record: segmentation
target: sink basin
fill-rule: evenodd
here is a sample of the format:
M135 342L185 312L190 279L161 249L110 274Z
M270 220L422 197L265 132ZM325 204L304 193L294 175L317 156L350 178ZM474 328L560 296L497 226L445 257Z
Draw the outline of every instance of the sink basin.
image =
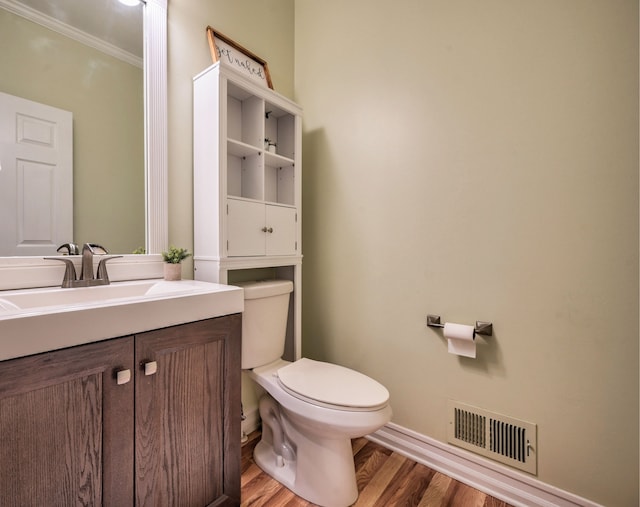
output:
M159 297L200 290L204 287L190 281L170 282L154 280L126 282L114 283L109 285L69 289L63 288L32 289L20 291L9 291L5 294L0 291L0 318L2 318L3 308L7 311L49 307L54 306L84 306L94 304L105 304L114 300L147 297Z
M241 312L244 308L243 291L237 287L191 280L167 281L153 280L117 282L104 286L76 288L52 288L0 291L0 360L43 352L90 342L134 334L154 329Z
M0 292L0 316L4 306L6 310L19 309L17 310L42 307L85 304L104 302L113 299L137 297L145 295L156 283L147 281L143 283L118 284L72 289L51 289L16 291L3 297Z

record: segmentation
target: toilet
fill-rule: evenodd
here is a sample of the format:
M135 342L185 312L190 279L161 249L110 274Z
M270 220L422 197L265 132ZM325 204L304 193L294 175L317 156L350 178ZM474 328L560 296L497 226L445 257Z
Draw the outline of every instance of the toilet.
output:
M363 374L341 366L304 358L293 362L283 360L287 320L290 294L293 290L293 282L286 280L236 283L244 289L245 306L242 330L242 367L256 383L266 391L259 402L259 410L262 421L262 436L254 451L255 462L265 472L307 501L326 507L345 507L353 504L358 496L351 440L374 432L390 421L392 413L387 389L379 383Z

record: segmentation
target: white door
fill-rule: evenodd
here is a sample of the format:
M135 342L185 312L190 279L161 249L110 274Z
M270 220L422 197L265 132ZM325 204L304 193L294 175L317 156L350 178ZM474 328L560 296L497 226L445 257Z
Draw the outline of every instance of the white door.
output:
M271 205L266 205L266 217L265 222L267 227L266 250L266 255L291 255L295 254L297 249L296 234L296 209L288 207Z
M0 92L0 256L45 255L55 254L59 245L73 241L73 180L72 113Z

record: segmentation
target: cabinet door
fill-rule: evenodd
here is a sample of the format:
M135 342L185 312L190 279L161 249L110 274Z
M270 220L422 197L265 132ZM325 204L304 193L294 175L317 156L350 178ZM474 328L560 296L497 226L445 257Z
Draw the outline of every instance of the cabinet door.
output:
M265 217L264 204L250 201L241 201L232 199L228 199L227 244L227 256L259 256L265 254Z
M240 505L240 439L241 435L240 352L241 315L237 314L144 333L136 336L136 360L140 367L136 380L136 505L161 506L179 504L184 506L227 505Z
M296 209L288 207L270 205L266 205L266 217L265 222L268 230L266 240L266 255L291 255L296 253Z
M77 506L132 505L133 497L133 381L118 385L117 372L123 370L133 371L133 338L127 337L6 361L0 363L0 506L73 505Z

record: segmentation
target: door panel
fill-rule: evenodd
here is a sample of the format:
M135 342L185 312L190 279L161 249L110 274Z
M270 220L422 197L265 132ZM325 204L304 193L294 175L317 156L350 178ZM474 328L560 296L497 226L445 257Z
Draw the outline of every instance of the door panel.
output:
M291 255L296 253L296 209L287 207L268 205L266 207L266 222L268 230L273 232L267 233L266 255Z
M187 324L136 335L136 360L140 366L136 381L136 505L162 506L171 504L171 499L179 499L182 506L202 506L231 497L239 504L240 414L240 341L241 319L239 315ZM156 372L145 376L144 364L156 363Z
M265 231L262 230L265 226L265 217L264 204L250 201L243 201L228 198L227 255L231 257L236 256L259 256L265 254Z
M53 255L60 244L73 241L73 194L72 113L0 92L0 215L3 219L0 223L0 251L2 255Z
M133 338L123 338L7 361L0 363L0 506L52 505L131 505L133 500L133 443L131 437L133 430L133 382L119 386L115 379L115 371L133 368Z

